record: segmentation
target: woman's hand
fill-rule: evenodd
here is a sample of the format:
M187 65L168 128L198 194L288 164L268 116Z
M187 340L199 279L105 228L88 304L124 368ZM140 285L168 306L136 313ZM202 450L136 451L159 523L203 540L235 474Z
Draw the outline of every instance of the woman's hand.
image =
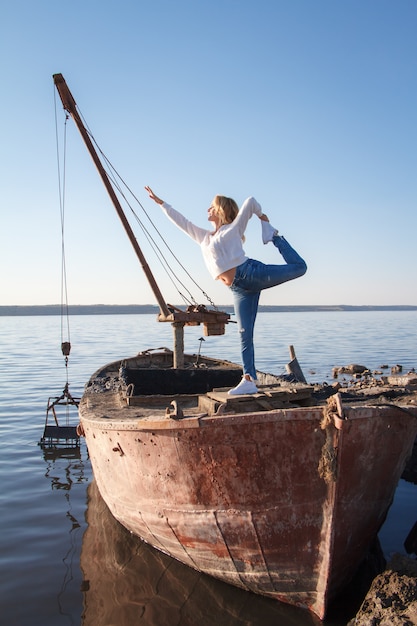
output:
M156 196L153 191L149 186L145 186L145 189L148 193L150 198L156 202L156 203L162 205L164 201L157 196Z
M266 214L262 214L259 218L262 222L263 221L269 222L269 219Z

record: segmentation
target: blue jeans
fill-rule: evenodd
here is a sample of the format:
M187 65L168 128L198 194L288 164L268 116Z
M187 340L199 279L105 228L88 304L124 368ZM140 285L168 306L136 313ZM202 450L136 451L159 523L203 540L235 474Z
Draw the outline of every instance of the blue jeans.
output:
M255 360L253 340L254 328L258 307L260 292L264 289L276 286L304 275L307 269L306 263L282 236L276 235L273 239L273 244L279 250L287 265L267 265L257 260L249 259L236 268L235 278L230 288L233 294L235 311L240 335L242 360L244 374L248 374L256 381L256 375Z

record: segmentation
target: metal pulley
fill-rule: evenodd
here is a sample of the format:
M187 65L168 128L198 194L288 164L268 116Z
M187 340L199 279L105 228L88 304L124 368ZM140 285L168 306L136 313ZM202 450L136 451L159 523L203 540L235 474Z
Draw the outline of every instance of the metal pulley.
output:
M70 354L71 347L71 343L69 342L64 342L61 344L62 354L66 357L68 357Z
M63 356L65 357L65 365L67 368L68 364L68 358L70 353L71 347L71 343L68 341L64 341L66 342L62 342L61 347Z

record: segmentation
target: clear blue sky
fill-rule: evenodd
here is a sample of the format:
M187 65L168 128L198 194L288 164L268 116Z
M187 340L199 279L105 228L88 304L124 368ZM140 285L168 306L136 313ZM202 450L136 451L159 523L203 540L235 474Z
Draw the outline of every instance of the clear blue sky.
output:
M143 191L146 184L196 223L207 227L206 210L216 193L232 196L240 203L251 194L259 200L271 221L305 258L310 268L303 278L263 293L262 304L417 304L415 269L417 258L417 2L413 0L205 0L76 0L72 2L7 0L0 8L1 82L1 123L0 304L59 304L61 296L61 231L56 151L53 73L62 73L100 147L133 190L198 284L218 304L232 303L228 289L213 281L204 267L198 247L165 218ZM154 303L154 298L72 120L67 123L65 238L69 304L99 304ZM259 221L254 217L247 230L246 253L265 262L281 262L275 248L261 244ZM151 256L149 260L168 302L182 302ZM62 138L65 117L58 101L58 128ZM196 300L207 303L199 291L192 287Z

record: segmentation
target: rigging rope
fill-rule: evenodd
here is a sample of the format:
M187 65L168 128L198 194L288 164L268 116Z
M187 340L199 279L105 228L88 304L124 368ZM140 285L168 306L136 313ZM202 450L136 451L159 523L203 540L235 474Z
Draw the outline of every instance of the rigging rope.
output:
M182 270L193 284L199 290L209 303L216 311L217 308L214 302L193 277L181 262L160 232L140 201L120 175L99 146L80 111L77 107L80 116L88 134L102 158L102 163L110 180L126 203L148 242L154 253L171 282L184 302L191 304L198 305L198 303L184 283L170 265L160 247L142 221L136 213L123 190L123 186L144 213L151 225L162 241L165 247ZM187 292L187 296L179 290L179 284Z
M71 347L70 336L69 311L65 251L65 194L66 172L66 142L68 113L65 117L63 140L63 158L62 173L61 169L58 126L57 117L57 107L56 92L54 89L56 146L58 178L59 198L61 225L61 347L62 353L65 358L66 378L66 383L64 391L64 395L69 396L68 385L68 359Z

